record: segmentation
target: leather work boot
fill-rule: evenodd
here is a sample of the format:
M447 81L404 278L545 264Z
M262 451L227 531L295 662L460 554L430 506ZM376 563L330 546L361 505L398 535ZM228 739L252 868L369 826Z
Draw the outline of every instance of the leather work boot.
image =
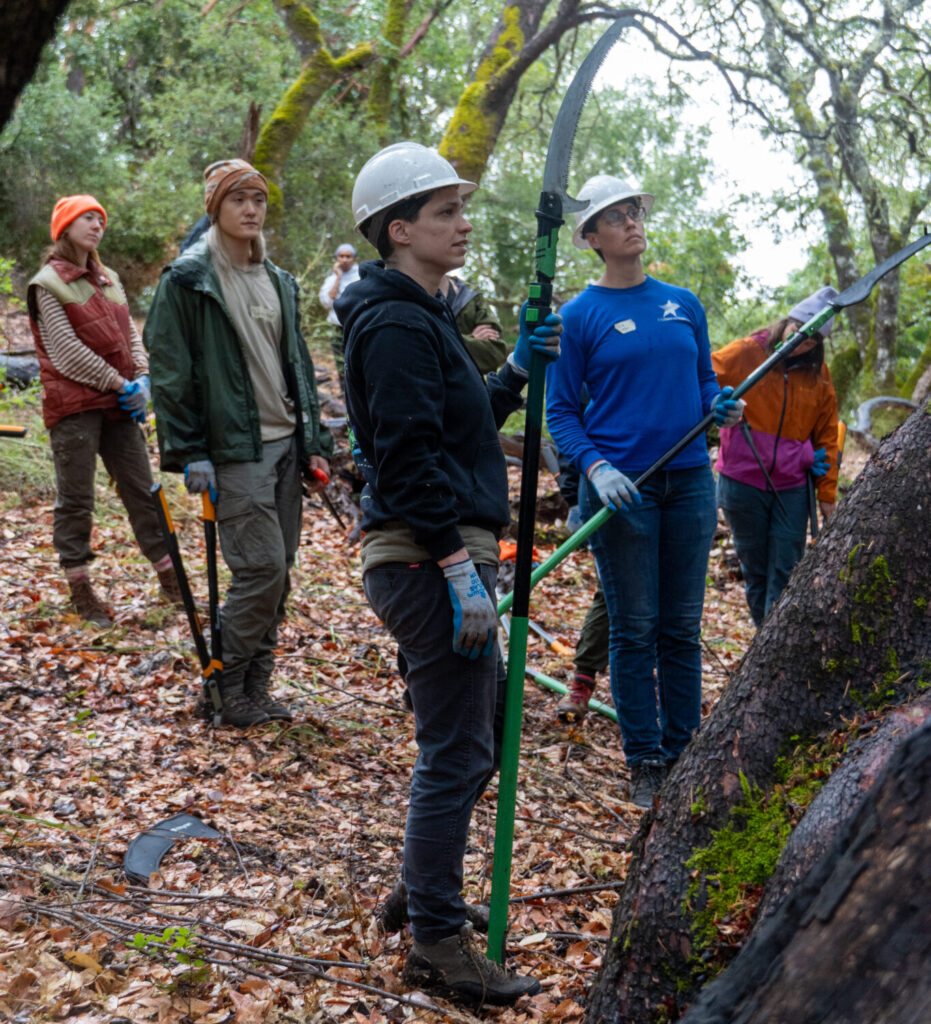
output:
M113 625L112 619L94 591L88 578L83 578L68 581L71 595L71 600L77 614L85 620L105 628Z
M557 712L559 720L565 724L577 724L583 721L588 711L588 705L595 688L595 680L582 674L576 673L566 693L557 705Z
M631 781L630 786L630 800L639 807L646 808L652 808L654 796L661 788L669 771L665 760L657 758L648 758L630 768Z
M382 906L379 916L379 920L386 933L397 933L409 922L407 884L400 878ZM475 931L487 934L489 927L490 911L488 906L483 904L466 904L466 919Z
M245 695L252 704L263 711L269 720L290 722L294 720L291 712L284 704L277 701L270 695L270 681L266 678L260 679L247 679L245 686Z
M269 716L246 696L241 685L233 689L222 688L221 693L223 706L220 721L220 725L229 725L242 729L269 721Z
M179 606L183 606L183 600L179 583L174 567L170 565L164 569L156 570L162 594L170 603Z
M465 923L459 933L432 944L422 944L415 941L407 959L402 976L404 983L411 987L429 989L455 1001L473 1006L485 1003L495 1005L510 1005L525 995L534 995L541 990L540 982L534 978L515 974L488 959L474 947L471 925Z

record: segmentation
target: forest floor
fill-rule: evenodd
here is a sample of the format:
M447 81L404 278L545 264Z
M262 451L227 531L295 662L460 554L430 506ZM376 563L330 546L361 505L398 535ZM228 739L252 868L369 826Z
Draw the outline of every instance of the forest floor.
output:
M117 617L110 630L85 625L73 614L51 542L52 499L28 484L0 495L0 1018L23 1022L281 1022L475 1019L451 1004L403 989L399 979L411 936L381 931L376 912L398 876L408 785L416 750L392 642L364 601L358 564L359 546L319 501L305 501L305 530L277 660L276 687L296 713L293 725L268 724L243 732L209 727L199 712L199 671L185 614L162 602L152 570L134 545L122 505L100 477L92 578ZM582 1018L585 994L601 963L618 886L626 874L628 847L644 813L628 800L628 776L615 723L592 712L581 727L565 728L555 718L557 695L528 682L526 689L508 946L511 966L539 977L544 991L514 1007L480 1011L505 1023ZM753 631L723 529L711 555L703 628L703 711L710 710L752 639ZM533 592L531 617L572 650L596 583L592 556L585 550L573 554ZM199 817L220 835L175 841L146 883L127 880L122 861L133 838L180 811ZM164 481L195 595L206 610L205 546L197 506L171 475ZM476 809L466 861L466 899L488 901L497 791L494 781ZM566 536L553 478L541 474L539 553L547 554ZM530 633L527 665L565 682L572 662ZM331 489L345 519L351 515L345 476L336 471ZM520 471L510 469L511 497L516 501ZM611 703L604 679L596 696Z

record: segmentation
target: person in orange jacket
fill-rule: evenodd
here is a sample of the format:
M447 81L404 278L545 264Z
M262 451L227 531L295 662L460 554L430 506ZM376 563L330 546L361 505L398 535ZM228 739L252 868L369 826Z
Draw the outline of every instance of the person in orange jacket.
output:
M836 504L838 419L836 395L824 357L824 339L833 328L833 318L747 393L743 419L735 426L721 429L720 451L716 464L718 502L729 524L744 577L748 607L757 627L780 596L795 565L804 553L808 515L808 474L815 476L821 513L827 518ZM800 302L784 318L712 353L712 363L721 386L736 387L786 340L839 293L828 285Z

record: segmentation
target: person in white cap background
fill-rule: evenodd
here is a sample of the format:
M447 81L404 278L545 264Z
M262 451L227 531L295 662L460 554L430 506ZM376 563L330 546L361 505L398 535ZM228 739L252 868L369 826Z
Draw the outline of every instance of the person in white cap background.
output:
M792 354L747 393L744 418L738 426L722 429L718 461L718 502L729 524L744 578L747 601L754 622L758 627L783 590L791 572L804 553L809 512L808 472L817 479L817 494L822 515L829 516L835 507L837 482L838 419L836 395L824 357L824 340L834 325L833 317L811 338L801 343ZM720 384L737 386L802 325L818 313L839 293L828 285L803 300L783 318L721 348L711 356Z
M547 423L558 448L582 474L579 501L584 520L607 505L618 512L590 537L609 614L611 688L631 777L630 800L641 807L650 806L668 771L700 723L701 699L700 632L708 557L716 520L714 484L704 435L698 436L638 491L632 481L667 451L713 408L718 425L738 422L741 404L722 394L712 368L706 316L699 300L689 291L646 276L641 258L646 246L644 222L655 198L612 174L590 177L578 194L590 204L577 214L573 242L579 249L593 248L604 264L601 278L560 309L564 323L563 356L547 370ZM583 410L580 398L584 387L590 397Z
M320 289L318 298L321 304L327 311L327 321L331 326L331 337L330 342L342 393L345 394L345 379L343 331L333 305L347 287L359 279L359 271L356 261L357 253L355 247L350 243L343 243L337 247L333 267Z
M405 964L405 979L411 986L436 988L460 1001L508 1004L541 988L535 978L509 973L474 947L462 894L464 857L472 811L498 764L506 677L498 650L495 596L499 535L510 519L506 466L496 432L508 415L519 407L533 349L554 360L558 355L559 317L552 315L532 333L524 322L515 350L501 369L482 380L439 287L445 274L464 264L472 226L464 215L463 199L476 189L435 151L409 141L380 150L359 172L351 198L356 225L383 258L360 266L360 281L348 287L335 306L345 330L347 407L354 438L354 458L366 481L361 500L363 585L369 604L397 641L412 705L419 753L413 773L403 851L403 876L381 914L386 927L398 928L409 917L414 943Z

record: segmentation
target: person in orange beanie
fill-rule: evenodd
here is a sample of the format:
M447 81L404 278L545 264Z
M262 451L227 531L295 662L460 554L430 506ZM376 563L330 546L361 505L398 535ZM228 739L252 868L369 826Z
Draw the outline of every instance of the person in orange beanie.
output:
M27 290L27 303L43 386L43 418L49 431L56 477L53 540L70 589L73 606L82 618L104 628L112 624L111 614L92 588L87 567L96 556L91 547L96 461L98 453L118 489L140 549L153 564L163 592L174 604L181 601L180 590L150 497L153 480L144 438L137 424L145 419L149 396L148 361L117 274L102 264L97 249L108 221L105 209L92 195L61 197L54 207L50 228L53 244Z

